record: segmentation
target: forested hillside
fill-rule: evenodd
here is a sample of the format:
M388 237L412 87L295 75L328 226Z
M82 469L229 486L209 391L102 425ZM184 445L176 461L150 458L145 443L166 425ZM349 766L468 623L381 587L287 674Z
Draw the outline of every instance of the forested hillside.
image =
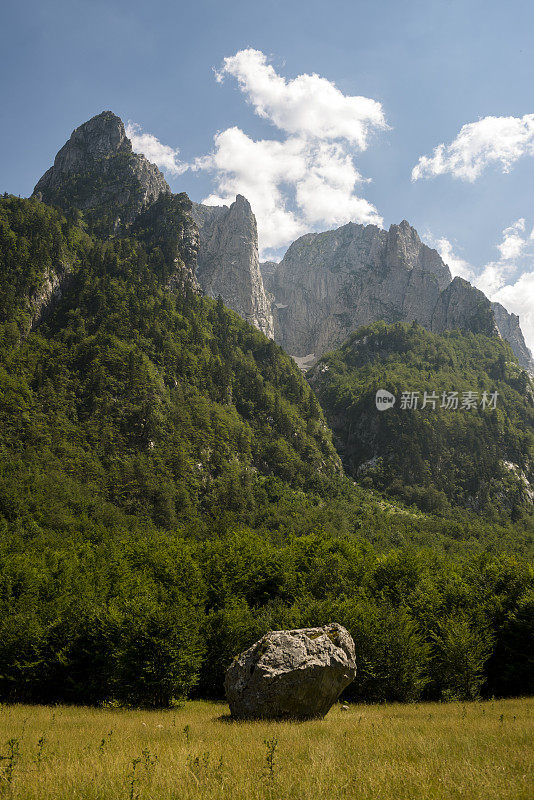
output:
M527 372L520 368L508 345L496 336L456 331L432 334L417 325L377 323L360 329L338 350L322 358L310 373L310 380L326 413L346 469L364 485L373 486L426 511L448 512L455 506L471 509L492 519L510 517L517 519L531 513L534 496L534 389ZM395 398L394 406L378 410L375 400L377 390L388 390Z
M178 269L164 239L143 245L143 237L102 241L87 236L82 229L38 202L6 198L2 201L2 287L7 298L3 314L1 446L12 469L15 452L20 471L34 469L50 476L55 468L127 512L167 527L174 525L177 515L191 509L217 515L226 509L238 510L253 506L266 478L275 477L294 487L326 490L341 469L316 398L289 356L220 303L203 299L188 289L168 290L165 284ZM28 336L24 336L31 316L31 302L46 274L57 269L59 264L69 264L68 280L54 308Z

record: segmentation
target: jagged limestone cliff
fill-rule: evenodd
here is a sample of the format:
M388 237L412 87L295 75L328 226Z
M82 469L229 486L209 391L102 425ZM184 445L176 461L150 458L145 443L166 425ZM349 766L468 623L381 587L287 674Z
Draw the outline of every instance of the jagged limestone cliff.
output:
M259 267L256 219L247 200L240 195L230 207L212 207L193 204L185 194L173 195L162 173L141 154L134 153L121 119L110 111L105 111L78 127L57 154L53 165L38 182L33 196L67 211L81 210L92 231L106 237L134 233L154 246L155 238L161 239L161 251L167 263L168 287L175 289L186 284L213 297L221 296L225 304L272 338L273 324L270 302L266 295ZM57 287L51 285L50 300Z
M511 345L521 365L534 373L534 363L523 338L518 320L498 304L490 304L485 296L460 277L451 282L451 273L436 251L422 244L416 231L405 221L387 230L349 223L336 230L305 235L291 245L279 266L267 261L260 270L256 221L249 202L240 194L230 206L215 207L191 203L185 194L173 195L161 172L142 155L134 153L120 118L107 110L77 128L56 156L54 164L36 184L34 196L68 211L80 209L92 230L103 236L127 235L133 228L142 229L151 242L156 234L162 239L162 251L167 262L169 289L186 284L213 297L221 296L225 304L279 343L303 365L309 366L318 356L345 340L358 326L380 320L388 322L416 320L427 329L438 332L453 328L500 333ZM36 319L61 291L64 275L59 273L36 291ZM185 264L179 253L188 253Z
M534 374L534 364L532 355L526 344L520 325L519 317L515 314L509 312L499 303L491 303L496 324L501 335L511 346L513 351L517 358L520 365L532 374Z
M161 172L141 154L134 153L121 119L109 111L105 111L78 127L57 154L53 165L36 184L33 197L49 205L57 206L67 213L77 210L82 212L90 231L104 238L134 235L155 252L154 259L165 262L156 266L166 277L166 285L171 289L198 288L195 276L199 242L198 230L191 216L191 202L186 194L173 195ZM61 269L49 270L37 286L30 303L32 310L32 325L36 324L53 309L69 277L70 269L69 264Z
M468 281L457 276L452 281L441 293L433 310L430 326L424 326L437 333L441 333L446 330L459 329L469 330L475 333L484 333L490 335L499 335L490 302L483 292L472 286Z
M386 232L373 225L366 226L350 223L334 231L305 235L292 244L272 277L271 287L275 297L275 336L281 345L292 354L301 357L313 353L317 356L346 339L358 326L380 320L391 322L407 319L416 319L426 327L430 327L433 310L441 292L451 280L450 272L437 253L421 243L415 230L405 221Z
M267 287L274 297L273 308L276 340L304 366L308 366L322 354L342 343L358 327L380 320L387 322L416 321L427 329L438 333L455 328L500 335L509 342L521 365L532 372L534 363L526 346L518 322L501 305L497 310L482 293L460 277L452 280L449 269L435 250L422 243L415 229L405 221L385 231L373 225L366 226L350 223L335 230L304 235L291 245L280 264L274 269L271 263L263 265Z
M202 290L211 297L221 296L225 304L270 337L274 334L273 321L270 303L265 291L259 265L257 226L250 204L242 195L237 195L235 202L229 206L209 206L193 203L192 215L199 229L200 239L197 278Z

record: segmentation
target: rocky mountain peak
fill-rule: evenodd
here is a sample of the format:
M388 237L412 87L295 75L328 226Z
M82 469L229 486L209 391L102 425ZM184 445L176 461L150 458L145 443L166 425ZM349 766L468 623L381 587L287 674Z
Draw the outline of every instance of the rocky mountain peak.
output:
M82 211L91 230L104 238L132 231L153 246L157 243L169 264L169 288L185 285L201 289L211 297L221 296L226 304L269 336L273 337L273 323L269 300L265 292L259 267L257 225L249 201L240 194L230 206L215 207L192 204L185 195L173 195L162 173L141 154L134 153L121 119L110 111L104 111L78 127L57 154L53 166L39 179L33 194L49 205L56 205L67 211L74 209Z
M430 329L438 333L452 329L465 329L477 333L483 333L487 335L499 335L491 305L484 293L459 276L456 276L441 294L434 310Z
M492 304L493 315L501 337L511 345L513 351L517 358L520 365L532 375L534 375L534 360L530 351L525 341L520 325L519 317L515 314L509 312L500 303L494 302Z
M104 111L75 129L67 143L63 146L57 154L54 163L54 177L57 181L60 176L75 172L81 168L87 167L90 161L95 161L112 156L119 152L132 152L131 142L126 135L124 125L121 119L110 111Z
M423 244L415 230L405 220L387 231L376 226L349 223L334 230L302 236L291 245L269 281L269 286L275 297L275 339L292 354L301 358L319 355L342 342L359 326L379 320L390 322L416 318L422 325L430 326L433 309L441 291L451 280L450 272L436 251Z
M452 277L449 269L435 250L422 243L416 230L404 219L400 224L392 224L389 229L387 237L387 262L389 267L395 269L414 269L429 272L435 275L442 290L450 283Z
M166 262L164 271L168 288L199 288L194 277L198 247L198 232L191 215L191 203L186 194L173 195L162 173L141 154L134 153L121 119L110 111L104 111L76 128L57 154L53 165L37 183L33 195L50 205L56 205L68 212L74 209L82 211L91 231L105 238L132 233L145 243L149 250L158 247Z
M84 212L89 223L96 231L104 235L110 235L130 225L137 216L161 195L170 192L170 188L158 168L142 155L134 153L121 119L110 111L104 111L75 129L69 139L56 155L53 166L45 173L35 186L34 195L51 205L56 205L66 210L76 208Z

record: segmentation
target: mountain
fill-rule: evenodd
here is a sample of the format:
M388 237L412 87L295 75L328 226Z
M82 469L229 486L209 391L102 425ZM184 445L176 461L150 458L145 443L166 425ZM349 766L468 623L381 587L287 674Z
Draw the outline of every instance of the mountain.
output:
M46 204L58 206L64 210L77 209L84 212L86 218L95 230L105 235L126 229L140 213L163 194L170 193L170 189L159 169L143 156L132 152L131 141L127 138L122 120L110 111L105 111L75 129L70 138L56 155L53 166L44 174L35 186L34 195L43 200Z
M266 261L260 263L260 269L265 287L269 283L273 276L278 266L278 262L272 261Z
M184 241L185 272L179 277L211 297L221 296L225 304L272 338L273 322L259 267L256 219L247 200L240 195L230 207L216 207L191 204L185 195L173 195L161 172L142 155L134 153L121 119L109 111L105 111L77 128L56 156L54 164L36 184L33 195L47 204L57 206L67 212L81 211L91 230L101 236L128 235L135 223L137 232L141 226L157 227L160 235L166 228L166 240ZM179 226L175 231L177 202L179 207ZM59 291L55 283L47 294Z
M339 475L339 463L311 394L278 347L251 341L250 334L229 319L222 303L210 306L201 294L224 301L262 332L272 337L273 325L258 259L257 226L249 202L240 195L229 208L193 204L185 194L173 195L156 167L132 151L120 119L107 111L76 129L36 187L33 201L20 205L8 197L4 202L3 320L13 339L33 332L56 339L74 338L70 320L81 315L83 339L90 329L98 341L86 367L114 374L108 363L135 363L145 377L141 396L151 397L149 419L162 419L163 453L149 469L154 481L159 469L169 497L185 497L186 505L199 509L221 475L229 471L241 481L250 469L265 477L276 475L292 487L325 487ZM519 349L522 339L518 321L463 279L453 278L437 252L423 244L406 221L385 230L350 223L337 230L304 236L291 245L282 262L261 265L272 296L276 339L306 369L315 356L351 333L360 322L416 320L432 334L463 330L477 336L481 364L489 351L499 363L512 357L504 347L497 324ZM150 437L144 402L132 409L127 396L133 383L118 371L113 419L132 418L127 437L112 433L126 450L149 449L147 464L152 464L158 438ZM210 422L187 423L195 417L190 403L228 405L234 431L246 423L254 444L240 449L212 435ZM471 494L455 485L442 495L449 504L481 509L504 474L495 461L485 485ZM338 412L329 418L349 473L359 475L363 464L383 457L380 447L368 446L362 462L350 455L342 431L346 421ZM403 482L425 493L443 478L424 472ZM183 418L184 430L171 423L174 387L180 386L180 401L188 409ZM331 416L330 394L325 395L325 379L314 369L309 377ZM527 455L509 453L505 459L530 481ZM415 363L423 374L440 379L420 355L421 341L413 340ZM161 347L143 333L150 318L157 317L158 342L165 342L166 354L162 362ZM171 442L187 466L178 479L169 466ZM373 484L382 490L394 485L398 475L389 469ZM385 377L393 355L385 347L375 365ZM183 317L197 339L177 337L174 327ZM171 303L172 324L147 308L151 302L155 308ZM85 381L75 361L62 354L80 387ZM450 461L463 462L461 441L450 447ZM412 430L416 452L427 428ZM143 500L144 513L155 519L149 494ZM472 380L485 387L488 375L471 372ZM281 362L265 374L263 357ZM361 430L347 409L352 436ZM113 337L113 345L99 343L104 331ZM107 407L109 396L105 401L93 397L94 408ZM187 363L186 396L184 401L183 365ZM202 464L203 481L199 483L195 465ZM85 419L76 406L67 415ZM510 510L508 485L502 505ZM56 203L67 216L51 208L45 201ZM201 448L198 431L211 444ZM238 459L229 469L230 452ZM247 348L251 349L253 364L248 364ZM384 461L395 462L388 450ZM113 474L108 462L102 471ZM179 512L171 507L170 520ZM454 379L463 384L458 370Z
M350 223L332 231L306 234L293 243L276 269L269 265L264 271L266 287L274 297L273 309L276 341L290 354L310 362L341 343L357 328L381 320L389 323L415 320L428 330L439 332L455 328L498 333L510 343L522 367L534 373L534 362L526 345L517 320L501 306L492 305L482 293L460 278L452 279L449 269L437 252L421 242L415 229L404 221L386 231L375 226Z
M519 364L531 374L534 374L532 354L526 344L520 325L520 321L518 315L508 312L500 303L492 302L492 306L495 322L500 333L504 340L508 342L518 360Z
M382 320L389 322L415 320L435 333L454 328L493 331L510 343L522 367L534 373L534 364L516 317L497 304L490 304L483 294L458 277L452 280L449 270L436 251L424 245L406 220L388 230L350 223L334 231L303 236L291 245L281 263L259 264L257 224L249 202L240 194L230 206L217 207L191 203L185 195L173 195L161 172L142 155L134 153L121 119L107 110L77 128L35 187L34 196L71 214L82 212L90 231L104 237L128 235L134 229L151 228L165 234L166 258L179 266L169 271L169 282L185 283L211 297L222 296L223 302L293 355L303 369L311 365L321 354L340 343L360 325ZM68 265L56 265L33 300L35 319L39 320L60 295L69 273ZM177 253L178 242L182 244L182 256Z
M491 304L482 291L473 286L463 278L456 276L446 288L441 292L432 312L431 320L428 328L433 331L439 333L449 330L463 330L475 333L483 333L489 336L501 336Z
M257 223L249 203L242 195L238 195L235 202L229 207L209 206L193 203L192 216L198 227L200 238L197 278L203 290L207 295L215 298L220 295L224 303L272 339L274 334L273 321L270 303L265 292L259 265Z
M517 364L508 345L488 332L469 333L456 330L439 334L432 333L417 325L377 323L357 330L340 349L322 357L309 373L309 379L325 411L346 470L357 479L410 503L415 502L424 510L448 510L452 504L485 513L511 513L514 517L524 509L531 509L534 498L534 384ZM396 399L391 407L379 408L375 402L377 390L386 390ZM494 407L489 401L495 391ZM408 399L415 392L415 400Z

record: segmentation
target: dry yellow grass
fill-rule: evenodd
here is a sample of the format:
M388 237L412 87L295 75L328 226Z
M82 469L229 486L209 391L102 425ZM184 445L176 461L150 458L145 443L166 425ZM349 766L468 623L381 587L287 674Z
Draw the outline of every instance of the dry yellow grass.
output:
M21 800L189 800L261 800L331 800L335 798L366 800L534 800L534 698L481 703L352 706L346 711L336 705L324 720L301 723L231 723L226 718L227 706L193 701L181 709L161 712L102 710L75 707L3 706L0 711L0 755L15 755L0 762L2 777L0 796ZM271 770L267 761L268 739L274 752Z

